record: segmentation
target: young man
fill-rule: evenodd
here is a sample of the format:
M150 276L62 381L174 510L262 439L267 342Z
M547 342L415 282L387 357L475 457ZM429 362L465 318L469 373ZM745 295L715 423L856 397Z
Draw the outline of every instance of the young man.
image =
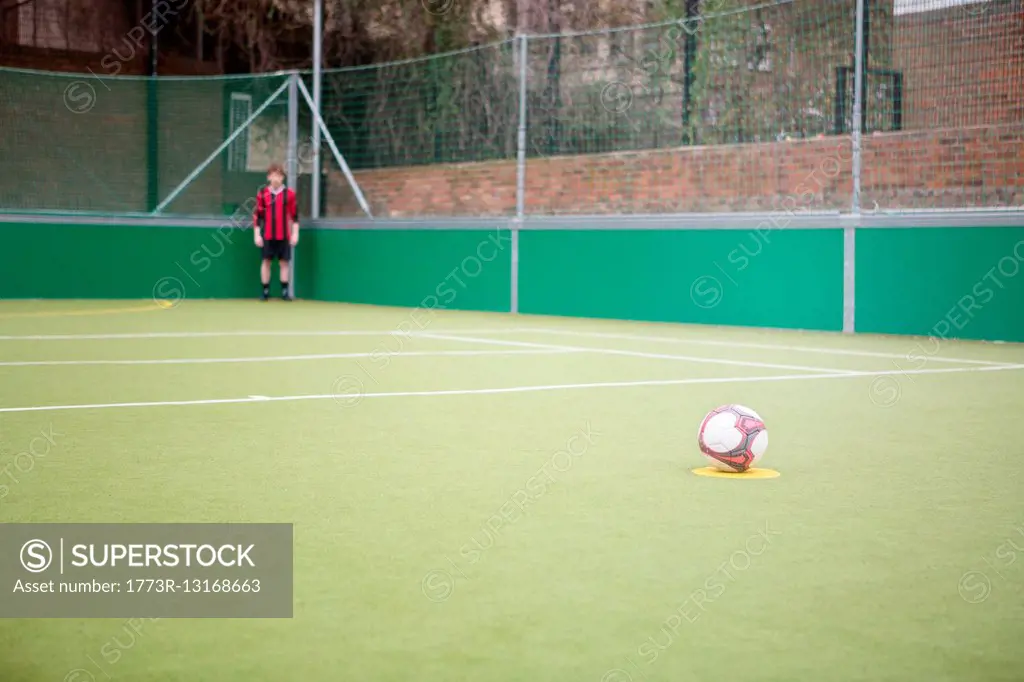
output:
M278 164L272 164L268 170L268 186L260 189L257 194L254 216L255 245L262 249L261 280L263 289L261 300L268 301L272 260L277 259L279 263L282 292L282 300L290 301L289 284L291 249L298 243L299 229L296 193L284 185L284 169Z

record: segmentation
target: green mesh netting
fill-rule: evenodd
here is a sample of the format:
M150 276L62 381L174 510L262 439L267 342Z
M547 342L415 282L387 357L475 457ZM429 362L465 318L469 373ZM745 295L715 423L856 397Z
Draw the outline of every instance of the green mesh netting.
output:
M116 212L150 212L215 151L221 143L285 81L283 76L232 78L131 78L47 73L0 69L0 171L9 180L0 186L0 210L30 210ZM264 174L268 160L285 160L286 96L280 97L178 195L164 211L173 215L221 215L250 195Z

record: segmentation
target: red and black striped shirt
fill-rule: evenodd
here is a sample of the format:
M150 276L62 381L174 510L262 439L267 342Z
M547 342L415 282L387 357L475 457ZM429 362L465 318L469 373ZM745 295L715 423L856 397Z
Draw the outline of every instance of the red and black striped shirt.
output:
M254 227L262 228L263 240L290 240L291 225L297 221L297 202L295 192L290 188L284 186L276 193L268 186L258 190L254 215Z

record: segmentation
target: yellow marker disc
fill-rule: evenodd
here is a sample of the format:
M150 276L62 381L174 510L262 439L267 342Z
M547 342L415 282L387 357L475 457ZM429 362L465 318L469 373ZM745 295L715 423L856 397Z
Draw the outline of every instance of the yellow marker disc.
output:
M780 473L771 469L757 468L753 468L741 473L737 472L728 472L711 467L703 467L692 470L694 474L701 476L735 479L767 479L779 477Z

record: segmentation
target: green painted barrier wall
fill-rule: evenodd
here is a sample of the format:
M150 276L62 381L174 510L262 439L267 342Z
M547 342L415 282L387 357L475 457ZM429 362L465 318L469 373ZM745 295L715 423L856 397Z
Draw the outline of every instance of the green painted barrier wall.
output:
M952 338L1024 342L1024 259L1024 227L967 227L963 228L884 228L858 229L856 235L856 329L860 332L935 336L941 338Z
M99 225L0 223L0 238L14 257L6 260L0 283L0 298L119 299L149 299L155 294L169 300L182 295L188 298L246 298L259 296L259 255L250 230L219 231L214 228Z
M842 327L843 289L843 232L839 229L796 229L763 233L740 230L524 230L520 232L519 311L526 314L839 331ZM862 228L856 231L856 328L862 332L1024 342L1024 227ZM253 298L259 295L258 254L249 229L29 223L0 223L0 236L17 257L8 259L0 285L0 299L37 298ZM507 312L511 302L511 235L504 229L304 230L296 256L300 298L405 307L434 306L452 309ZM275 271L273 293L279 294Z
M606 230L524 231L520 233L520 311L526 313L651 321L830 330L842 330L843 280L843 230L810 229L759 233L741 230Z
M315 245L299 264L300 277L312 277L313 283L301 290L302 298L407 307L434 307L465 310L509 312L511 297L511 238L507 229L495 230L316 230Z

